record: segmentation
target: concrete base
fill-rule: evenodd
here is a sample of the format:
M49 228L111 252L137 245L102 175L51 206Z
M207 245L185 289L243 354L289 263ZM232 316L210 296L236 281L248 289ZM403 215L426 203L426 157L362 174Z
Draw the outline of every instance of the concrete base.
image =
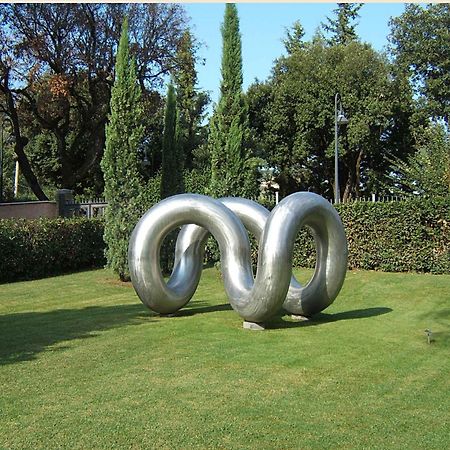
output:
M259 331L263 331L265 330L265 326L263 323L259 323L244 321L243 324L243 328L246 329L254 330Z
M176 313L170 313L168 314L159 314L160 317L166 317L170 318L171 317L175 317L176 315Z
M297 315L292 314L291 317L292 320L299 321L309 321L310 319L310 318L305 316Z

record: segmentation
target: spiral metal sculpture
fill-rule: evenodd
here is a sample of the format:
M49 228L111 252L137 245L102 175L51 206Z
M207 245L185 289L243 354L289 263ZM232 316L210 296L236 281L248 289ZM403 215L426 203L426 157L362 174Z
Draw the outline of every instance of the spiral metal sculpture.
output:
M335 209L319 195L303 191L286 197L270 212L259 204L249 200L238 198L225 198L217 200L199 194L181 194L165 199L148 210L136 225L129 243L128 257L132 283L141 301L152 310L162 314L173 313L187 304L194 294L200 280L205 244L210 232L218 243L221 257L221 268L226 292L232 307L246 321L259 323L268 320L282 308L293 314L310 316L323 310L333 302L342 287L347 267L347 243L342 223ZM310 281L303 287L292 275L292 262L294 241L299 230L306 225L313 233L317 254L315 271ZM174 268L168 282L164 281L159 264L161 244L169 232L182 225L176 244ZM256 277L253 277L250 255L250 245L246 229L254 235L259 243L258 259Z

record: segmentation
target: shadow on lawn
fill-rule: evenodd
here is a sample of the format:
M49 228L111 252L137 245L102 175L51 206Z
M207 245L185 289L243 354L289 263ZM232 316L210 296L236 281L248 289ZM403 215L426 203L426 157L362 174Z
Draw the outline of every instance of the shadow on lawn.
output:
M150 322L151 317L145 307L141 304L133 304L104 307L96 306L79 309L62 309L45 312L30 312L4 315L0 315L0 365L11 364L17 362L35 359L36 355L48 347L63 341L94 337L96 332L129 325L137 325Z
M386 314L394 311L390 308L384 307L373 307L375 308L359 309L332 314L324 313L320 313L313 316L310 320L304 321L290 321L284 320L282 315L277 316L268 324L267 328L273 329L297 327L315 326L326 323L345 320L351 320L368 318Z
M233 309L229 303L216 305L210 305L206 302L197 300L191 303L189 303L183 308L178 311L174 314L174 317L183 317L213 312L222 311L229 311Z

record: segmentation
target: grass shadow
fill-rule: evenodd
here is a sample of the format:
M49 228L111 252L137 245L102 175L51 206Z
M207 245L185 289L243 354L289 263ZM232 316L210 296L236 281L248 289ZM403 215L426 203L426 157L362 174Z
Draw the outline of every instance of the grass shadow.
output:
M223 311L229 311L233 309L229 303L216 305L211 305L204 301L194 301L196 302L190 303L183 308L174 313L171 317L184 317L214 312Z
M390 308L384 307L376 307L372 308L360 309L336 313L335 314L321 313L315 315L308 320L303 321L285 320L284 318L286 313L281 313L275 317L272 321L267 324L267 328L272 329L315 326L326 323L336 322L337 321L363 319L383 315L394 311Z
M97 332L128 325L137 325L143 323L148 323L151 318L143 304L132 304L103 307L95 306L78 309L61 309L45 312L31 312L0 315L0 365L10 364L23 361L35 360L37 354L44 351L49 347L60 342L76 339L93 338Z

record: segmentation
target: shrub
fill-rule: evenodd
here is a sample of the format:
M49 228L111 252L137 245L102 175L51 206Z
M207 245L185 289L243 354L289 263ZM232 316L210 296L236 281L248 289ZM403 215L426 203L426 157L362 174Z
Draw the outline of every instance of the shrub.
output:
M346 232L349 249L349 268L398 272L412 271L436 273L450 273L449 243L450 239L450 198L438 199L426 199L422 198L389 203L352 203L336 205ZM102 219L77 218L73 219L8 219L0 220L0 282L36 278L89 268L102 267L105 263L103 233L104 224ZM305 230L301 230L297 238L294 251L294 266L314 267L316 255L313 237ZM159 190L159 184L154 180L147 192L149 203L155 200ZM213 263L218 260L213 245L206 252L206 262ZM256 242L252 239L252 259L255 264L257 256Z
M103 221L99 219L76 218L72 219L52 219L43 218L34 220L20 219L8 219L0 220L0 282L37 278L90 268L101 267L105 264L104 254L103 227Z
M360 203L340 204L337 208L345 227L349 248L349 267L354 268L395 272L415 271L437 273L450 273L449 247L450 235L450 197L442 198L426 198L422 197L399 202L377 203Z
M356 202L337 205L337 209L342 220L347 237L349 252L349 269L378 270L392 272L428 272L436 274L450 273L449 243L450 239L450 197L430 199L424 197L396 202ZM294 248L293 265L303 267L315 267L316 254L313 236L303 228L298 234ZM257 250L254 240L252 246L252 260L255 265L257 258Z

